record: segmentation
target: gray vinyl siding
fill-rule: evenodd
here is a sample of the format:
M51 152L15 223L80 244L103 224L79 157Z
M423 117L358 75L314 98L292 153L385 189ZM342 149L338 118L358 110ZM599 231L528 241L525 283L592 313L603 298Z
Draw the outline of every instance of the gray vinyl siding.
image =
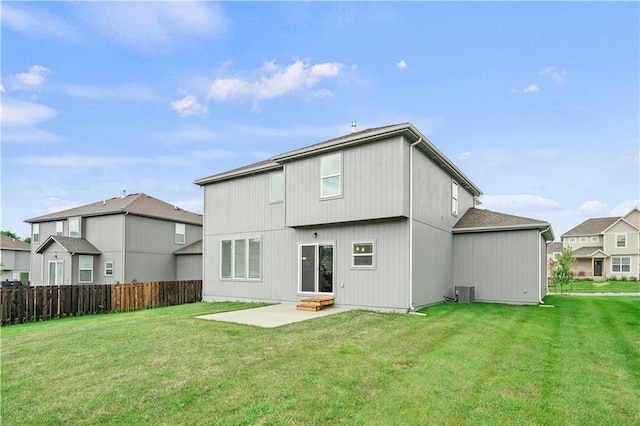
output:
M182 255L176 256L176 280L201 280L203 275L202 262L203 258L202 254L189 254L187 255Z
M543 279L547 281L542 264L546 256L546 247L542 241L538 230L519 230L517 231L482 232L473 233L455 234L453 249L454 258L453 279L455 286L475 286L475 299L479 301L500 302L522 304L535 304L539 302L541 284Z
M453 236L451 232L418 222L414 222L413 275L413 306L418 308L444 301L444 295L451 291L453 280Z
M1 249L0 260L3 264L2 268L3 272L0 279L5 280L5 279L12 280L14 272L19 273L24 272L28 273L30 268L30 251L22 250Z
M408 216L408 205L406 201L406 193L408 182L403 173L405 162L406 143L403 138L398 137L387 140L336 151L342 153L342 195L335 198L321 199L320 167L321 155L313 156L286 163L285 168L286 186L285 190L286 216L286 225L292 227L396 217Z

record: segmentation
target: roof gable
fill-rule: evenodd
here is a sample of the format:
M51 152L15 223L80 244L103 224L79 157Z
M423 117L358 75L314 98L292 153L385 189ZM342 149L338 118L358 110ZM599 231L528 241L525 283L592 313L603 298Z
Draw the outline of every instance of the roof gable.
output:
M44 252L44 250L52 244L56 243L66 251L71 254L87 254L98 255L102 253L92 244L84 238L80 238L60 236L50 236L36 249L36 253L40 254Z
M192 243L173 252L174 255L179 255L198 254L202 254L203 252L202 240L199 240Z
M192 213L160 200L142 193L128 195L123 197L117 197L98 202L77 207L25 220L28 223L32 223L43 222L66 219L70 217L86 217L128 213L137 215L200 225L202 224L202 216L198 214Z
M484 209L473 208L469 208L453 227L453 233L478 232L516 230L532 229L547 230L545 234L545 239L549 241L553 240L553 232L549 223L535 219L496 212Z

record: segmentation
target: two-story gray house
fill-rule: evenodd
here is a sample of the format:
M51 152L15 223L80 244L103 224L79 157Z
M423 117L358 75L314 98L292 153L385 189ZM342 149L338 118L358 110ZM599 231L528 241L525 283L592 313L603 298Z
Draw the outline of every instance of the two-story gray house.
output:
M202 237L202 216L141 193L110 199L26 220L32 227L30 268L32 285L96 284L202 279L202 259L200 246Z
M365 130L283 154L262 162L197 180L204 190L203 297L205 301L236 300L291 302L313 295L329 295L339 305L382 310L405 311L443 301L446 294L453 296L454 286L474 286L477 299L537 304L546 289L546 241L553 238L549 223L490 212L486 215L473 215L481 190L411 124L406 123ZM490 264L470 261L486 249L493 249L496 232L511 242L503 258L507 263L512 257L533 254L526 264L531 270L519 270L517 274L535 283L522 298L505 291L506 297L496 297L494 289L509 286ZM475 251L461 250L458 258L455 249L456 239L465 237L465 244L478 243ZM470 225L454 230L455 225L467 213ZM480 282L474 272L487 275ZM455 269L464 282L456 282ZM521 261L508 266L520 268ZM521 239L520 229L528 236Z
M7 280L29 282L30 254L30 245L23 241L4 235L0 235L0 261L2 264L2 273L0 278L2 281Z

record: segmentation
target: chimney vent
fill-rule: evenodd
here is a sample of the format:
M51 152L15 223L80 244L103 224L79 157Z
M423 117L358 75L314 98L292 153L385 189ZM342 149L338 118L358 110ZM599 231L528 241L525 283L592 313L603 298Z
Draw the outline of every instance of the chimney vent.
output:
M352 121L351 124L351 133L354 133L356 130L356 125L357 127L356 121Z

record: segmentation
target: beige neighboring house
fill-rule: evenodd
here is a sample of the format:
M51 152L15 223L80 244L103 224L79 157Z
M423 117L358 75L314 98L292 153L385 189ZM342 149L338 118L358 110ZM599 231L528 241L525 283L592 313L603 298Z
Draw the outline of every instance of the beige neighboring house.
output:
M552 242L547 245L547 266L553 261L557 261L562 253L563 247L563 242ZM547 267L547 275L550 279L551 275L551 269Z
M5 235L0 235L0 261L2 264L2 269L1 280L21 281L25 283L29 281L30 253L30 244Z
M577 261L573 271L576 277L599 279L604 279L612 277L621 278L638 278L640 266L640 209L635 208L627 214L621 217L592 218L585 221L561 236L563 247L570 247Z

